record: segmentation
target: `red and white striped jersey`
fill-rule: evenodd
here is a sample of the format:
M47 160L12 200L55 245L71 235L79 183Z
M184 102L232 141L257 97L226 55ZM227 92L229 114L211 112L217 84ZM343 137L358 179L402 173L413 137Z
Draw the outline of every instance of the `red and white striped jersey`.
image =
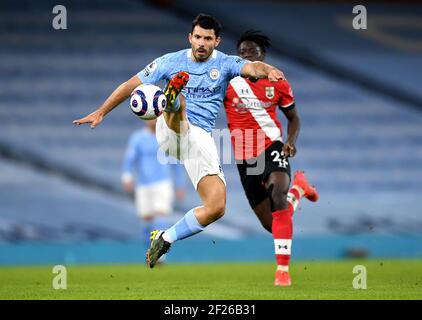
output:
M255 81L240 77L236 77L229 82L225 98L224 104L236 160L243 160L258 156L270 146L275 141L282 141L282 127L280 122L277 117L277 106L284 110L293 109L295 104L292 90L289 84L286 80L282 80L275 82L270 82L267 78L259 79Z

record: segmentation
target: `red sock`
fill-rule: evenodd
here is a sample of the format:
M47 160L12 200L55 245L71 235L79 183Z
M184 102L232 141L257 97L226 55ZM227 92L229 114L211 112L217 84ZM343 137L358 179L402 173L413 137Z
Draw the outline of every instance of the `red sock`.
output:
M272 228L272 232L274 240L276 261L277 261L277 265L287 266L289 265L291 249L292 239L293 226L292 221L293 210L293 206L289 205L287 209L276 211L272 213L273 217Z
M283 210L279 210L272 213L273 217L272 228L272 232L274 240L276 261L278 266L288 266L290 261L291 247L292 243L293 225L292 217L296 209L299 202L301 196L299 191L295 188L290 188L287 199L288 201L288 208Z
M288 193L287 198L288 203L288 207L292 209L291 213L292 217L294 213L295 212L300 200L301 196L299 192L296 188L291 188Z

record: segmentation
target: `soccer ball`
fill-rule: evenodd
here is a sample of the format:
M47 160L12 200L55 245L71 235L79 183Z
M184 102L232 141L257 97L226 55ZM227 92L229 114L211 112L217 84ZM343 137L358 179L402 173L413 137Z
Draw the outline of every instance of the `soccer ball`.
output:
M133 113L143 120L149 120L154 119L161 115L166 107L167 103L166 98L161 88L157 86L148 84L142 84L135 88L131 95L130 100L130 107Z

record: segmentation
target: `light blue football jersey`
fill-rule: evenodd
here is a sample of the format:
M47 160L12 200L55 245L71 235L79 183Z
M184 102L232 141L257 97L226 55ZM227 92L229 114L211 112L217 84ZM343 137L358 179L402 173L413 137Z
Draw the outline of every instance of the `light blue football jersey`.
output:
M190 77L188 83L182 92L186 99L186 110L188 119L192 124L202 128L208 132L214 128L217 115L223 102L228 84L231 79L240 75L240 72L245 63L250 62L237 56L227 55L214 49L212 56L206 62L196 62L191 59L192 49L185 49L177 52L167 54L158 58L151 63L138 73L138 76L142 82L148 84L155 84L163 80L167 82L176 74L181 71L185 71L189 73Z

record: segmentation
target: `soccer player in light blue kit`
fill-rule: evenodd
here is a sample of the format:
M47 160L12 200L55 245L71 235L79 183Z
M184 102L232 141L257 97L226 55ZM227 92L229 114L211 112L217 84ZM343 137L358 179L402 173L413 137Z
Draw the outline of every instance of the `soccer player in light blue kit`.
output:
M161 151L155 138L156 124L156 119L145 121L146 127L135 131L130 137L123 160L122 169L122 181L123 189L128 193L134 195L137 216L141 219L141 237L149 246L149 236L151 231L155 229L162 229L169 227L168 216L173 212L173 205L175 196L178 201L183 200L185 192L185 173L182 165L176 165L170 166L162 163L161 159L166 159L166 155Z
M226 201L226 187L215 144L210 132L214 126L218 110L222 106L227 86L230 80L237 76L252 78L267 78L271 81L277 81L284 78L283 72L263 62L250 62L237 56L230 56L215 50L221 40L220 35L221 25L213 16L199 14L192 23L192 30L189 36L191 48L168 54L155 60L139 73L118 87L97 110L85 117L73 122L78 125L88 123L94 128L102 121L104 116L129 97L134 88L143 83L155 83L161 80L169 81L165 90L167 101L166 111L157 121L156 138L162 150L182 161L189 176L202 201L202 205L187 212L183 218L167 230L157 230L152 233L150 247L147 252L147 264L152 268L161 256L167 252L175 241L184 239L202 231L208 225L224 216Z

